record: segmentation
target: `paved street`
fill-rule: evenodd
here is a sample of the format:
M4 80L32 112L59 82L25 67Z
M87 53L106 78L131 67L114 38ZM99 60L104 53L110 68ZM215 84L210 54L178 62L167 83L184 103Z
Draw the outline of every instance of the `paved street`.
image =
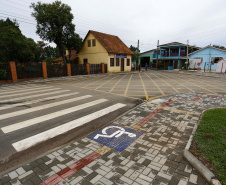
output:
M0 88L0 124L1 128L0 135L1 159L6 161L11 154L12 164L18 164L18 160L24 164L11 172L1 177L1 184L38 184L43 181L47 184L67 183L72 184L114 184L193 184L206 184L202 178L182 157L181 151L186 145L193 128L197 123L202 111L215 106L226 106L225 101L226 85L223 78L204 77L155 71L148 71L139 73L135 72L110 75L99 75L67 79L30 81L15 85ZM112 135L110 138L118 137L119 141L100 139L101 141L95 140L93 136L99 135L99 139L108 132ZM113 119L112 131L100 131L92 136L90 133L97 131L102 127L106 128L106 124L112 123ZM119 118L113 120L142 101L142 104ZM29 163L26 160L36 156L43 156ZM70 145L59 147L70 141L74 142ZM120 139L123 134L132 138L128 138ZM6 170L2 164L1 171ZM58 147L57 151L53 149Z
M162 71L144 71L140 73L135 72L122 74L106 75L99 75L95 77L89 78L84 78L74 79L70 81L65 81L64 83L55 81L46 83L54 84L58 83L58 84L67 86L71 86L103 93L136 99L151 99L157 96L162 96L171 94L192 92L190 93L200 92L211 93L215 94L220 93L226 93L226 87L225 78L214 78L202 76L189 75L176 73L170 73Z
M165 96L145 102L134 109L123 115L113 123L102 129L98 129L92 133L68 145L58 149L19 167L1 177L2 184L65 184L96 184L100 185L119 184L129 184L138 185L153 184L162 185L166 184L177 185L207 185L206 181L183 157L182 152L188 141L194 127L198 122L200 115L204 110L216 107L226 107L226 94L222 95L187 93L183 94Z

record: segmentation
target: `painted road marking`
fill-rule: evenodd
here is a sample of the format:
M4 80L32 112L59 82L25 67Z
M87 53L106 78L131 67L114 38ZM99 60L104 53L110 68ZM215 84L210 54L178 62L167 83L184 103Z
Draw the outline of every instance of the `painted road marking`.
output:
M144 84L141 76L140 73L139 74L141 81L144 91L146 99L147 101L149 97L148 96L145 85Z
M86 137L97 142L108 147L116 150L121 152L129 146L138 138L143 134L143 132L139 132L130 128L120 126L116 124L113 123L108 126L96 132L95 132L88 136Z
M131 80L133 76L133 74L132 74L128 82L126 89L124 93L124 96L126 96L128 91L128 89L130 85ZM124 86L123 85L123 87L124 87Z
M145 73L146 76L148 76L148 78L152 81L162 94L164 97L165 94L164 93L154 80L148 75Z
M0 120L2 120L13 117L18 116L29 113L41 110L50 108L61 105L77 101L92 97L91 95L87 95L85 96L77 97L70 99L68 99L60 101L47 104L38 106L31 108L18 111L12 112L5 114L0 115Z
M45 141L51 138L53 138L59 135L67 132L73 129L83 125L89 122L101 117L126 106L127 105L119 103L98 111L88 115L75 120L69 122L59 126L46 131L41 133L22 140L14 143L12 144L13 146L18 152L21 151L25 150L37 144Z
M114 89L119 83L121 80L127 76L127 74L121 78L111 89L109 92L111 93Z
M170 84L163 79L159 77L152 73L152 75L153 75L167 84L178 93L181 93L176 89Z
M187 80L183 80L182 78L176 77L177 78L185 82L187 82L194 85L195 86L199 88L201 88L207 91L212 93L217 94L217 93L205 88L200 86L201 85L195 85L199 82L197 80L196 83L193 83ZM175 78L175 75L171 75L174 76Z
M181 83L180 83L176 80L173 79L173 78L169 78L174 81L178 84L179 84L187 89L188 89L193 92L196 92L190 88L186 86ZM164 77L167 77L168 78L173 76L167 75L166 74L164 75L158 73L156 74L160 75ZM184 88L180 88L178 89L182 89Z
M2 87L0 85L0 92L10 91L15 90L23 90L25 88L30 88L45 87L49 87L46 85L14 85L16 86L12 86Z
M35 90L36 93L39 92L37 93L41 92L52 91L62 89L60 88L47 88L49 89L39 90L40 91ZM1 98L4 97L2 98L6 97L9 97L18 96L18 94L15 94L11 95L1 96ZM31 91L24 93L21 94L24 95L25 95L34 93L32 89Z
M64 97L71 96L78 94L80 93L76 92L72 92L74 93L62 94L57 96L53 96L45 98L38 99L36 100L32 100L27 102L17 103L9 105L5 105L4 107L0 107L0 111L1 110L7 109L20 106L25 106L31 104L42 102L51 100L55 100L55 99Z
M107 99L100 99L98 100L97 100L83 104L66 109L59 111L55 112L31 119L21 122L7 126L1 128L1 129L4 133L8 133L14 131L27 127L32 126L30 125L35 125L42 122L56 118L70 113L84 109L101 103L108 101ZM92 96L88 96L90 95L81 98L83 99L91 97Z
M119 76L121 75L119 75L115 77L110 79L110 80L107 81L95 88L95 90L96 90L101 87L105 84L111 81Z
M99 84L99 80L100 81L104 79L109 78L109 76L96 80L96 78L92 79L96 81L93 82L92 80L92 82L87 84L84 86L82 86L84 87L82 88L89 87L94 84L98 82ZM91 81L90 79L89 83ZM99 76L99 78L100 78L100 77Z
M0 93L0 95L4 94L4 96L0 96L2 97L0 98L13 96L17 96L19 95L14 93L20 93L25 91L29 91L29 92L25 93L22 94L24 95L25 94L29 94L30 90L31 91L35 91L41 89L46 89L53 88L53 86L48 86L50 87L42 87L32 88L28 88L24 89L24 88L21 90L14 90L16 91L9 90L8 92ZM6 94L8 95L5 95Z
M1 100L1 103L10 102L20 100L24 100L24 99L28 100L26 99L31 98L38 97L48 95L56 94L64 92L67 92L71 90L58 90L62 88L56 88L54 89L53 88L52 90L57 90L55 92L51 92L40 94L32 95L28 96L24 96L16 98L12 98L5 100ZM41 92L47 91L51 91L51 88L50 90L49 88L48 90L44 90ZM41 91L39 91L35 93L40 93Z

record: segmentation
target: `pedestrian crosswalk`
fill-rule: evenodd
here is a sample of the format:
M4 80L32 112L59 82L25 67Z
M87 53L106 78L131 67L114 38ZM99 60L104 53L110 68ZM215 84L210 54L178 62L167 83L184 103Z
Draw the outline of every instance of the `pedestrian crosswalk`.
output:
M99 118L127 106L124 104L115 102L114 103L107 99L93 96L93 95L76 92L68 89L64 89L58 86L57 87L39 84L35 85L22 85L7 87L0 87L0 142L4 143L6 138L16 151L22 151L56 136L66 133L71 130L79 127Z

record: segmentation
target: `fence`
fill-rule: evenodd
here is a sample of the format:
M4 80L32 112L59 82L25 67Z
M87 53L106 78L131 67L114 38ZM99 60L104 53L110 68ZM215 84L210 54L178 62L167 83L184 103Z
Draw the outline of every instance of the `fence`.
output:
M5 64L0 63L0 80L12 80L11 72L10 68L9 63Z
M66 64L47 64L47 75L49 78L54 77L58 77L67 76L67 68Z
M72 76L79 75L84 75L88 74L87 70L86 65L82 64L71 64L71 74Z
M95 74L102 73L102 68L101 64L90 64L90 74Z
M68 64L46 64L46 62L38 63L23 63L9 62L9 64L0 64L0 82L6 82L3 80L10 80L14 82L14 81L32 78L46 78L66 76L83 75L92 74L103 73L107 73L107 64Z
M42 69L42 64L40 63L22 63L16 62L16 64L17 78L19 79L36 78L41 77L43 76Z

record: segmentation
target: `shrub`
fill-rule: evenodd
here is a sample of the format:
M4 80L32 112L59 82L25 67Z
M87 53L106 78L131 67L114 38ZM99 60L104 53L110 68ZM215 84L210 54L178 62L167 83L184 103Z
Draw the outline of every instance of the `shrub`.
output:
M7 80L7 74L6 70L0 69L0 80Z

